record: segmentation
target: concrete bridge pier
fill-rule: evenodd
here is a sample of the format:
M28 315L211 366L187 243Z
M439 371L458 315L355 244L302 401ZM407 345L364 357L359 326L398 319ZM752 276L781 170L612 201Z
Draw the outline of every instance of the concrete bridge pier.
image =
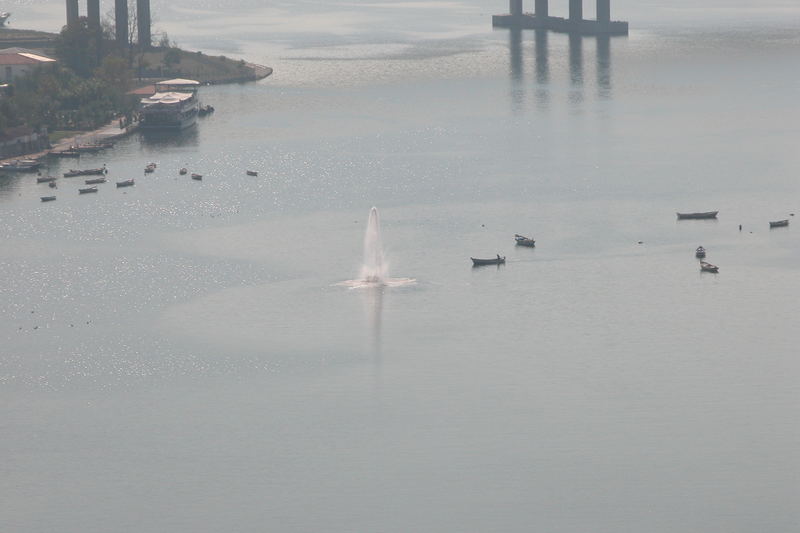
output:
M67 27L75 27L79 20L79 0L66 0L66 7Z
M523 15L523 0L510 0L510 13L512 17L519 16Z
M610 23L611 19L610 10L610 0L597 0L596 5L596 13L597 21L602 24L606 24Z
M569 0L569 21L576 23L580 23L583 19L583 0Z
M127 47L129 43L128 14L128 0L115 0L115 9L114 13L115 21L115 34L117 45L120 47Z
M137 16L138 38L138 43L140 48L150 48L152 43L151 28L150 1L148 0L137 0Z
M549 7L548 0L535 0L535 16L538 17L547 18L549 15Z

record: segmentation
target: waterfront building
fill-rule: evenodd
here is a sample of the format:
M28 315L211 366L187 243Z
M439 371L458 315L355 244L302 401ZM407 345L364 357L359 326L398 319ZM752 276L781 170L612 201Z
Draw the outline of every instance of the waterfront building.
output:
M200 83L194 80L180 79L174 79L157 83L155 87L156 93L141 100L140 112L141 120L141 127L146 130L179 130L187 128L195 124L199 111L199 103L197 92Z
M11 82L17 78L28 74L38 66L54 64L58 61L39 52L22 48L9 48L0 50L0 82L7 83Z

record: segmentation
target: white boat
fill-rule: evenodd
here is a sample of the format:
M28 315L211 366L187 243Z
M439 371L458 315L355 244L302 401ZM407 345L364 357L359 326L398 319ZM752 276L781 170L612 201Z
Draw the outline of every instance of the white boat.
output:
M7 12L4 12L0 13L0 26L3 26L7 20L11 15L11 13Z
M195 124L199 110L199 101L197 95L197 89L201 83L194 80L175 79L156 83L156 92L153 96L140 100L141 127L146 130L182 130Z

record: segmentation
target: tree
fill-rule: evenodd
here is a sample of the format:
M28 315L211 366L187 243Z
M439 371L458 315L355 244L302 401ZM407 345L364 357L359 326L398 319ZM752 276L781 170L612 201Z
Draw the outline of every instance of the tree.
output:
M100 58L100 40L96 32L91 29L86 18L80 18L77 24L64 27L57 38L55 45L55 52L58 59L65 65L82 77L90 77L98 66Z

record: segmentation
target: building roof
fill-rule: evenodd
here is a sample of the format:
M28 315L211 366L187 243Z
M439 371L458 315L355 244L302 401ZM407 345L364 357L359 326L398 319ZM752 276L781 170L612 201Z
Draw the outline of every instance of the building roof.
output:
M191 93L173 92L158 92L148 98L143 98L141 101L142 105L146 106L156 104L174 104L188 100L192 98L195 95Z
M176 78L178 79L164 80L166 81L157 82L156 85L181 86L199 86L201 82L194 80L184 79Z
M56 60L36 51L14 47L0 50L0 65L32 65L54 63Z

